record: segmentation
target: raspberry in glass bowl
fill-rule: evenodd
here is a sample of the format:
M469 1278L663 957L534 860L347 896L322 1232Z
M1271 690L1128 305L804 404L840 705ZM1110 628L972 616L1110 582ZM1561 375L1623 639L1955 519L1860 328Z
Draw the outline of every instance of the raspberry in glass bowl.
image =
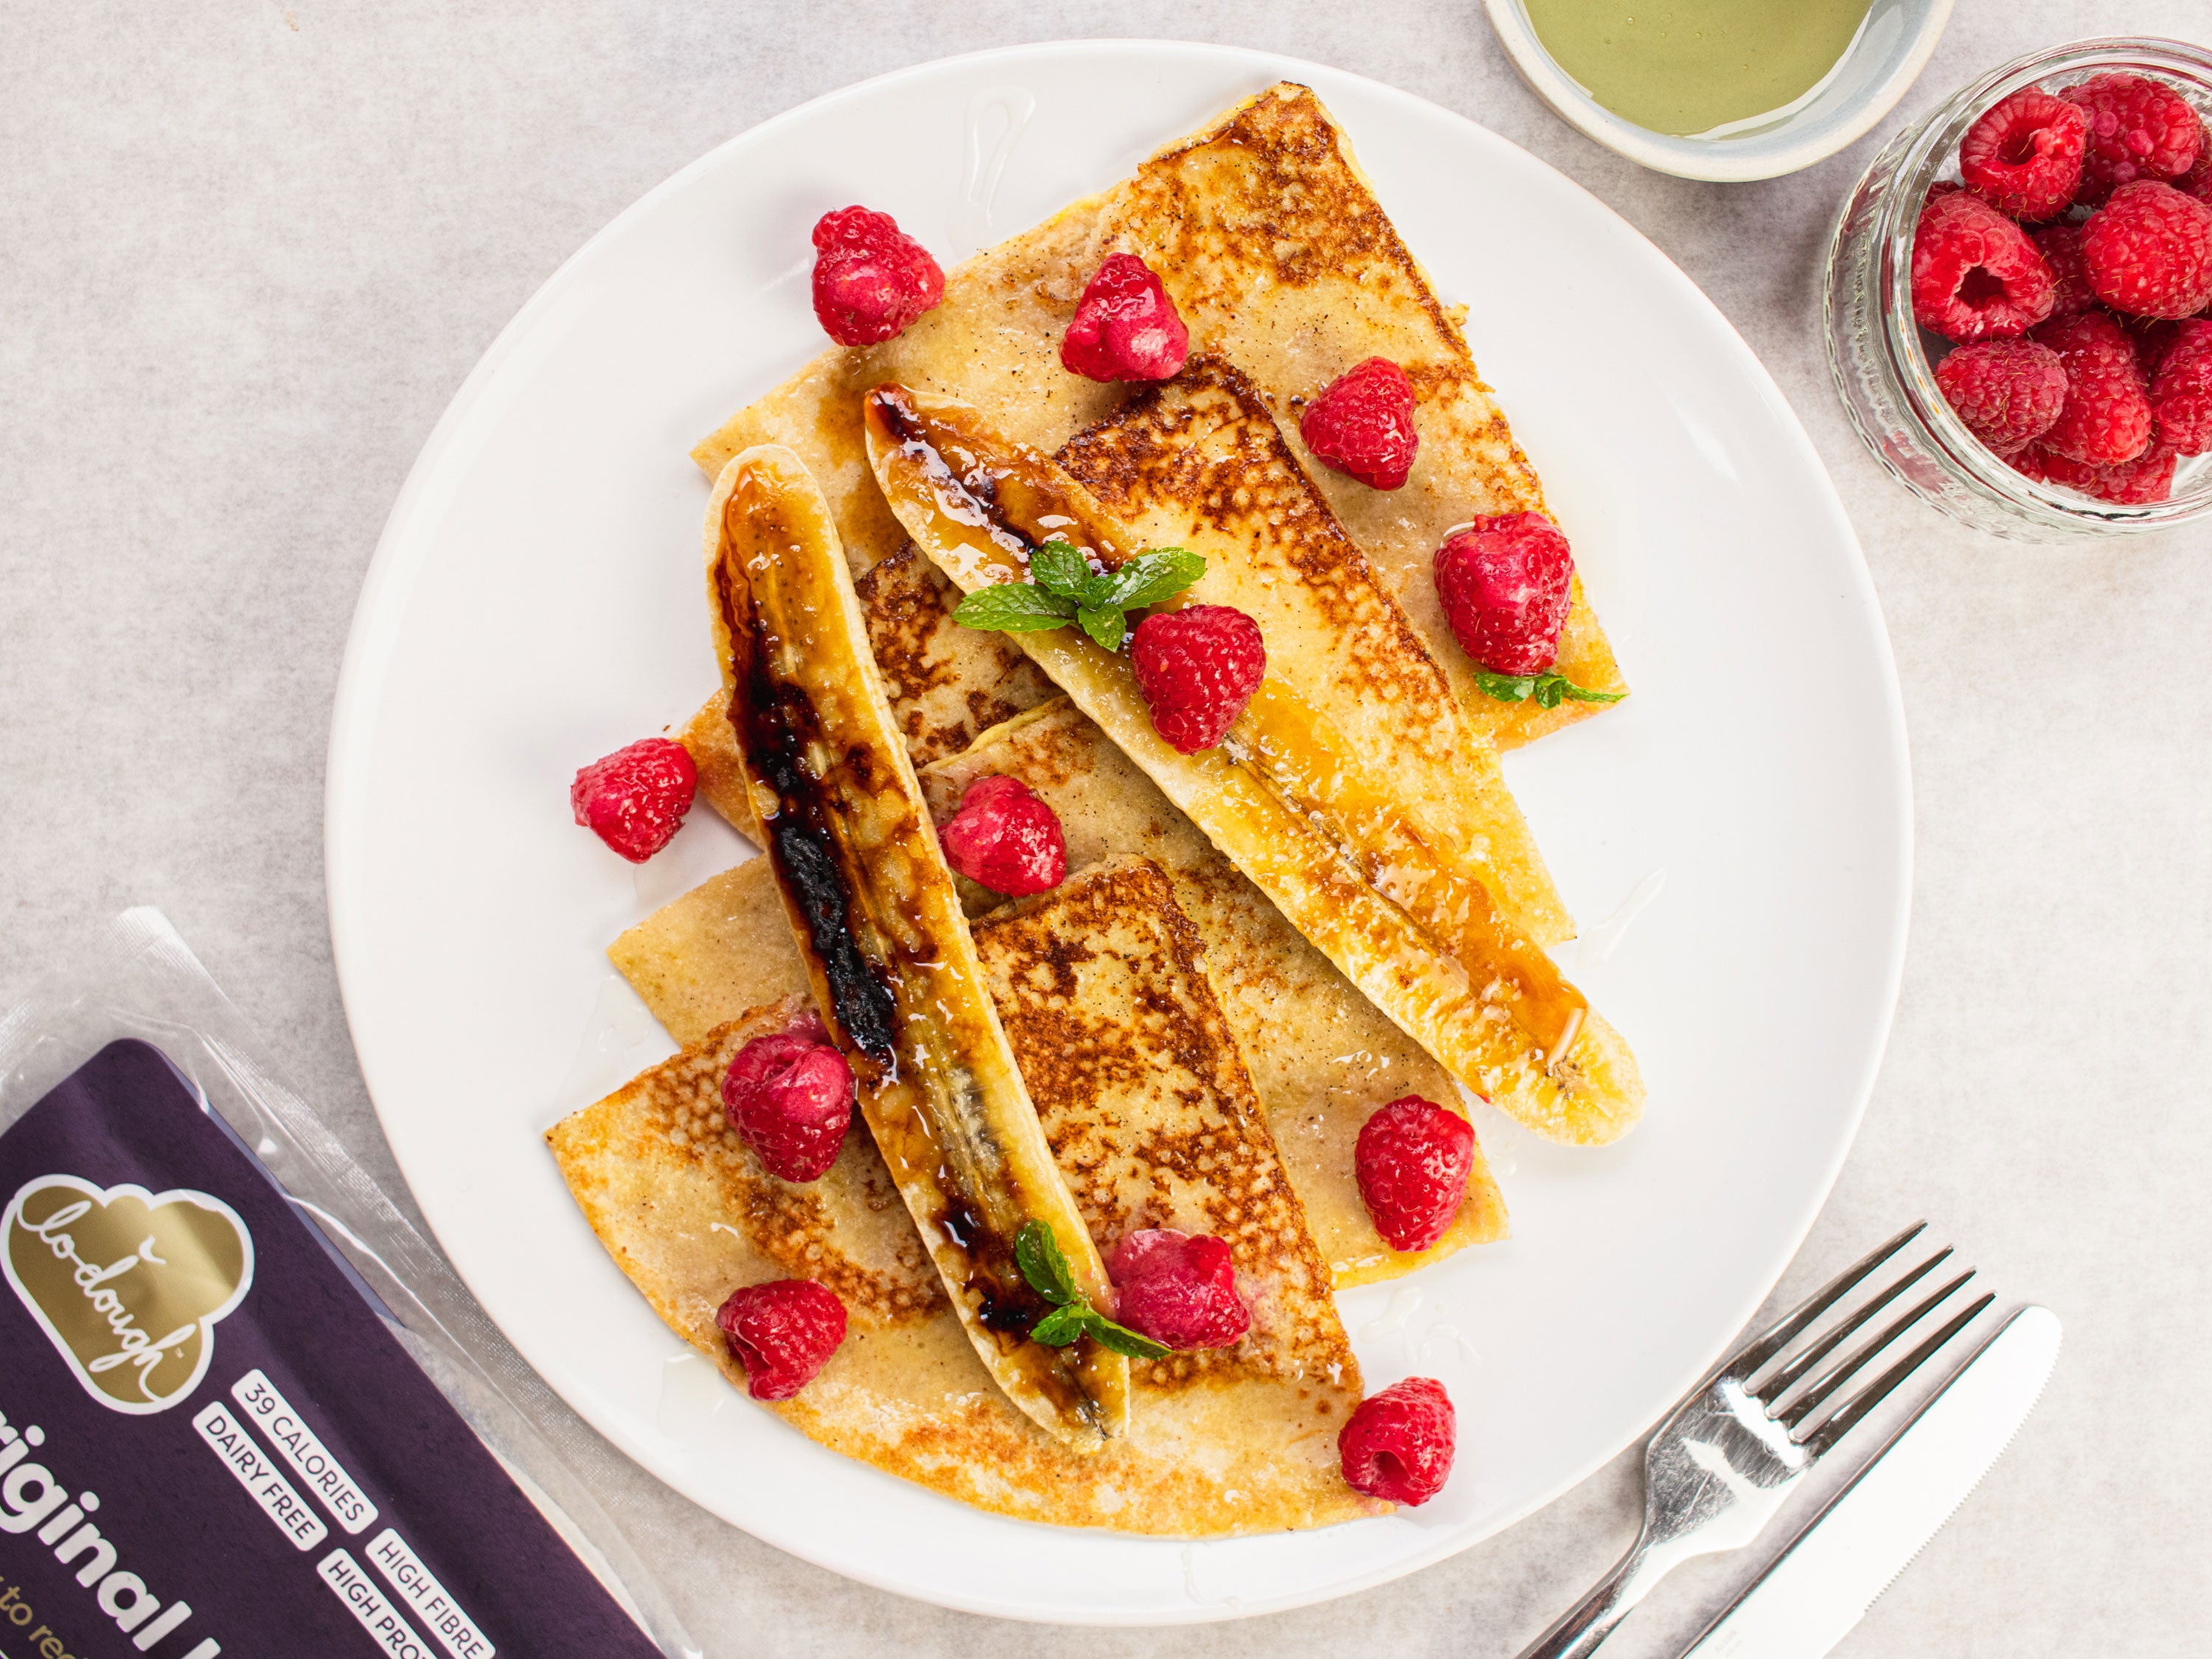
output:
M1957 519L1997 535L2041 542L2165 529L2212 516L2212 52L2177 40L2110 39L2080 42L2022 58L1983 76L1895 138L1871 164L1843 206L1830 240L1825 308L1830 368L1848 414L1873 453L1906 485Z

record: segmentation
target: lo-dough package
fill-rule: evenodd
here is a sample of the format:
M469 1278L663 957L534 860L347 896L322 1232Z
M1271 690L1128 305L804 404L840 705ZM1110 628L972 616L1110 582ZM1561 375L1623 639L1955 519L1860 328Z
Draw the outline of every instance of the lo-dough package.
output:
M699 1659L638 1555L593 1495L613 1454L578 1421L507 1345L435 1251L298 1097L277 1081L237 1013L158 911L127 911L29 999L0 1018L0 1659L497 1659L573 1654L605 1659Z

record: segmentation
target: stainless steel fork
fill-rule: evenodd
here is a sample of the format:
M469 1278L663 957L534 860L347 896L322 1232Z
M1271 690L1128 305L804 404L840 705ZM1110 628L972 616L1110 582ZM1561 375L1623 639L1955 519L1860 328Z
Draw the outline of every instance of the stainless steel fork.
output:
M1811 1467L1994 1298L1986 1293L1953 1315L1877 1375L1813 1421L1846 1384L1972 1278L1971 1267L1948 1280L1832 1364L1829 1357L1949 1258L1949 1248L1940 1250L1820 1332L1812 1328L1920 1235L1922 1222L1876 1249L1722 1364L1659 1425L1645 1444L1645 1507L1640 1535L1613 1571L1523 1653L1520 1659L1579 1659L1591 1652L1670 1570L1691 1557L1741 1547L1755 1539Z

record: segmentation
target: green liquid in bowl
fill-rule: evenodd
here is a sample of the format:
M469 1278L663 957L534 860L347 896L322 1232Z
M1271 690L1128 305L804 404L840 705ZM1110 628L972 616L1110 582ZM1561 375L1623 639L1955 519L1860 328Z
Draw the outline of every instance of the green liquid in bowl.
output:
M1524 0L1529 22L1550 56L1600 104L1630 121L1658 133L1686 137L1781 109L1814 88L1840 59L1870 9L1871 0Z

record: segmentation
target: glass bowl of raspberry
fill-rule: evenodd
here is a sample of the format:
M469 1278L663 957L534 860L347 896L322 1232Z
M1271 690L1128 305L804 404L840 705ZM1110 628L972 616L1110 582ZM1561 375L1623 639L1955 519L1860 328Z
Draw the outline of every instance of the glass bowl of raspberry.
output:
M1831 373L1847 411L1868 447L1906 486L1960 520L1996 535L2040 542L2165 529L2212 515L2212 51L2172 40L2111 39L2079 42L2021 58L1985 75L1895 138L1873 161L1844 202L1832 234L1824 300Z

